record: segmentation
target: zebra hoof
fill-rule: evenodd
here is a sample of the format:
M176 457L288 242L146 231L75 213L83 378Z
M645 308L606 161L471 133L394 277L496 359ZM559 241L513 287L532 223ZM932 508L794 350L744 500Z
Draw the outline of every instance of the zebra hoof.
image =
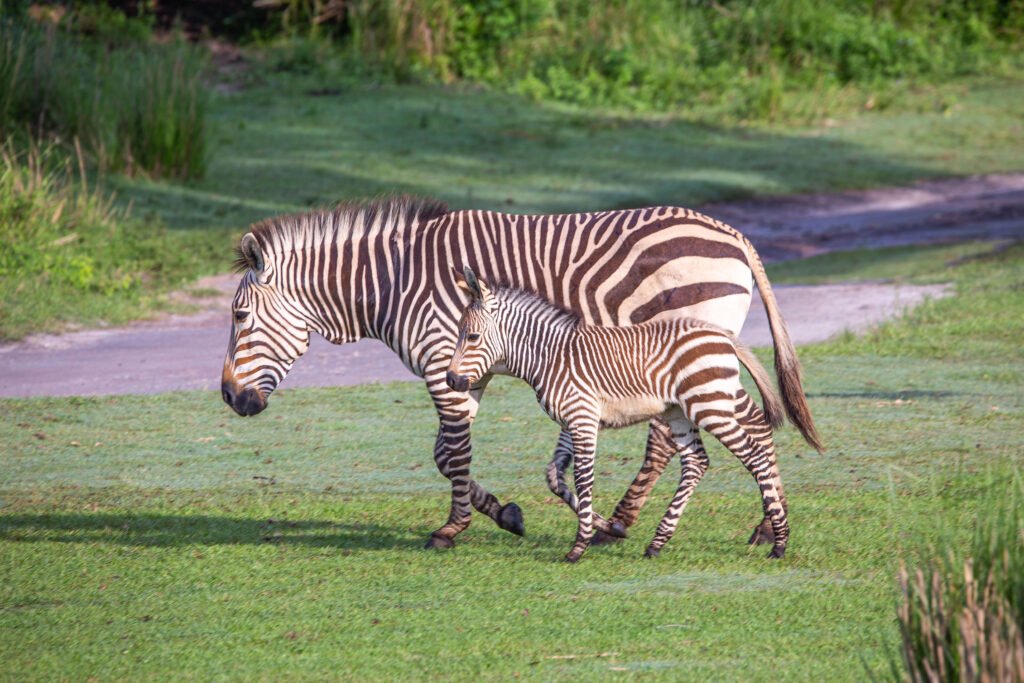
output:
M774 543L774 531L770 524L761 523L755 528L748 542L748 545L760 545Z
M781 547L775 546L767 556L767 559L780 559L784 557L785 551L785 547Z
M436 534L432 534L424 546L427 549L448 549L453 548L455 544L453 539L442 536Z
M645 550L644 557L646 559L653 559L657 558L660 554L660 549L648 548Z
M500 528L519 536L523 536L525 531L521 508L516 503L508 503L500 509L497 522Z
M578 562L582 555L582 552L574 550L565 555L565 561L569 563L574 563Z
M611 522L609 532L609 534L617 538L624 539L628 537L628 528L620 521L616 520Z

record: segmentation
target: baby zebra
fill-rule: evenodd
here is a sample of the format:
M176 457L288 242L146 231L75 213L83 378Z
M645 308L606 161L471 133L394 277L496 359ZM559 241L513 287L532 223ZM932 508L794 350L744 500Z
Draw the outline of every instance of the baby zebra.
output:
M446 378L453 390L465 391L497 364L534 387L540 406L572 436L578 524L577 540L565 559L575 563L590 544L596 522L607 524L592 512L592 486L596 438L599 427L623 427L661 415L671 426L683 467L679 487L645 554L654 558L673 534L686 503L709 464L696 427L706 429L736 455L756 479L761 492L764 516L750 542L773 542L769 558L782 558L789 534L786 506L771 433L783 420L783 405L769 384L767 373L754 356L730 335L711 325L695 319L655 321L629 327L584 326L576 315L556 307L539 296L516 289L491 288L467 267L460 285L472 298L460 322L459 335ZM747 366L765 403L764 413L741 386L739 364Z

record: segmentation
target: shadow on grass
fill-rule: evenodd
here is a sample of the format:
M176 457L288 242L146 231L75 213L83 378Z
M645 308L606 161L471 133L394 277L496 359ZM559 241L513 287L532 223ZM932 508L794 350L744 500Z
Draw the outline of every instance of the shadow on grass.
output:
M0 518L0 539L21 542L109 543L130 546L160 546L165 547L195 545L272 544L276 543L322 547L376 550L421 546L426 533L405 531L398 528L366 523L341 523L315 520L259 519L196 515L58 513L60 514L11 515Z
M13 514L0 518L0 540L14 542L87 543L102 543L138 547L169 547L227 545L265 545L280 544L365 551L421 549L431 530L426 527L413 529L369 523L350 523L315 520L265 519L237 518L218 516L106 513L56 513L52 514ZM560 548L559 541L568 541L543 534L531 535L530 539L537 547ZM480 526L486 528L487 520L479 520ZM500 537L509 536L507 532L499 531Z
M893 401L897 400L904 401L919 399L932 399L936 400L960 396L972 395L965 392L957 392L938 390L912 390L890 391L865 391L815 392L807 395L812 398L834 398L845 399L852 398L873 399L887 401Z

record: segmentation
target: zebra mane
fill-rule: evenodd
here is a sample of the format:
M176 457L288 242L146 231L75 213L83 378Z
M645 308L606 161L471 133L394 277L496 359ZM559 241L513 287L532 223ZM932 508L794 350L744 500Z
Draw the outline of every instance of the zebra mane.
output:
M402 195L363 200L352 200L339 203L332 208L273 217L254 224L251 229L261 247L272 254L276 254L310 245L359 237L373 228L392 225L413 224L434 219L449 212L447 204L437 199ZM241 264L243 271L245 262L239 250L236 266Z
M492 296L513 304L535 309L540 309L544 311L549 311L552 318L549 322L564 322L574 327L582 325L582 316L578 313L553 302L541 295L524 289L499 284L492 287Z

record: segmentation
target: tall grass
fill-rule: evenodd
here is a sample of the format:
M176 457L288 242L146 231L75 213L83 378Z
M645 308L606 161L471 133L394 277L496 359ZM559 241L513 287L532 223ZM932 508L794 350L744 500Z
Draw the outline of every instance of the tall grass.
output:
M9 142L0 149L0 292L0 339L17 338L30 331L55 330L70 322L117 322L144 314L153 302L150 297L161 289L179 284L199 269L199 258L177 239L158 226L144 225L132 219L127 210L116 208L111 197L85 183L84 158L71 159L57 146L40 147L30 144L27 150L19 151Z
M1024 489L1019 478L1012 483L1007 496L996 498L987 515L980 518L968 556L953 552L926 561L912 571L902 566L899 575L901 598L898 615L902 644L903 674L894 671L896 679L905 678L915 682L947 681L1010 682L1024 681Z
M348 42L356 56L372 60L399 79L425 74L445 80L468 79L539 98L647 110L690 110L742 119L770 119L795 113L814 117L850 99L867 108L885 108L908 80L939 80L958 75L1005 69L1018 58L1024 27L1024 6L1014 2L913 0L820 2L816 0L737 0L708 3L653 0L354 0L344 3Z
M79 140L87 156L102 170L178 178L200 177L207 164L207 139L204 123L208 99L201 77L204 61L198 49L179 42L118 47L81 39L52 24L43 28L26 22L0 21L0 140L13 135L47 136L61 143Z

